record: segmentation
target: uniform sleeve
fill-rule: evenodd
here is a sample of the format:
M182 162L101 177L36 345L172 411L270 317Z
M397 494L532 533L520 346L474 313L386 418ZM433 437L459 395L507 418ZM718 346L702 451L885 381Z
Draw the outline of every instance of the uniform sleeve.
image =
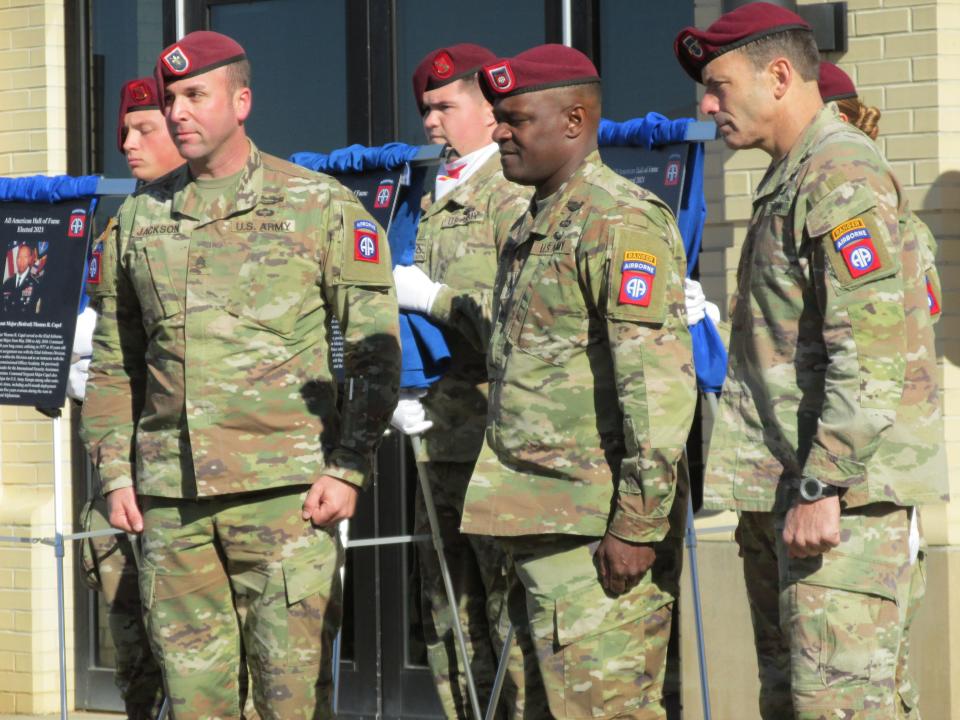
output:
M454 278L447 278L448 283L440 289L429 313L432 318L459 331L478 352L485 353L489 344L493 321L493 295L496 272L496 261L485 278L471 277L468 283L456 283ZM490 235L488 240L496 249L496 258L500 257L502 249L508 238L512 227L526 211L529 205L530 191L503 180L500 191L491 193L487 208L488 221L474 226L480 231Z
M334 202L330 211L328 260L325 264L322 282L326 301L333 310L343 335L345 380L343 392L339 441L327 458L324 474L361 486L369 479L374 455L397 402L401 362L397 303L392 279L390 255L385 233L357 202L350 200Z
M101 480L101 492L105 495L113 490L134 485L135 437L137 423L143 408L146 377L146 341L138 299L123 264L121 223L110 223L98 242L103 244L100 253L101 271L100 282L95 284L90 294L99 315L93 336L93 352L81 418L81 436Z
M588 285L604 321L622 422L624 452L616 499L607 531L621 539L634 542L656 542L664 539L669 528L669 516L676 495L678 466L692 422L696 396L691 340L685 317L683 283L685 264L682 244L672 216L658 206L651 206L648 212L609 228L604 257L586 257Z
M894 422L904 386L906 339L903 274L900 259L902 247L894 189L883 177L869 177L857 182L843 182L817 202L807 213L806 226L813 255L811 269L822 319L823 335L827 359L824 383L824 401L802 474L839 487L851 487L865 480L865 467L878 445L882 435Z

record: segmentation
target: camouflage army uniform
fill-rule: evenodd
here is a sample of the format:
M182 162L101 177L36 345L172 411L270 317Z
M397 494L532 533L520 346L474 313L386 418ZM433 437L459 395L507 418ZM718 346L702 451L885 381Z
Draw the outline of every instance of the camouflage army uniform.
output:
M108 535L83 540L81 551L82 576L90 588L101 593L106 607L110 637L116 653L115 681L123 699L127 717L131 720L154 720L158 715L163 698L161 670L151 652L143 620L136 563L131 544L126 535ZM88 502L81 512L81 523L84 532L110 529L103 497Z
M399 372L397 311L384 235L347 189L333 180L261 153L251 144L249 157L233 193L207 203L184 167L133 194L119 210L119 231L103 251L106 266L116 263L112 281L100 291L102 314L94 336L94 354L83 417L83 435L107 493L134 483L144 511L143 554L140 583L148 629L176 718L237 717L241 639L251 671L255 704L262 718L309 718L329 715L331 642L340 623L339 567L343 556L332 529L314 527L299 516L308 485L324 474L361 486L370 475L372 456L396 402ZM341 409L331 367L328 334L334 317L344 332L347 382Z
M906 672L906 630L922 591L922 559L911 565L908 546L911 506L942 501L946 494L946 471L928 281L938 284L929 241L907 206L901 188L870 139L841 121L833 105L821 110L785 158L772 164L755 195L753 216L739 265L737 293L731 307L730 362L707 463L705 506L741 510L739 533L761 672L761 708L764 718L856 717L861 718L917 717L915 692ZM812 477L843 488L840 546L812 559L789 559L782 538L785 513L796 500L799 478Z
M510 614L519 634L530 673L542 678L551 715L559 717L665 717L661 697L672 604L677 593L686 478L678 465L693 416L696 390L683 293L684 251L672 214L657 198L606 168L594 151L555 195L535 203L514 227L500 261L488 369L491 385L487 437L497 462L480 462L468 489L462 526L464 531L499 536L510 560ZM599 538L608 532L627 541L654 543L658 561L633 589L617 598L605 594L592 559ZM538 712L528 689L527 709Z
M448 284L434 305L437 318L447 323L445 336L452 355L450 368L422 401L433 428L423 436L420 469L425 470L432 489L452 582L460 604L458 610L467 643L473 675L481 700L490 696L504 633L506 590L503 553L490 537L459 534L464 495L483 441L487 412L486 349L482 339L484 324L489 325L497 258L497 239L504 240L513 221L525 211L531 191L504 180L498 152L492 155L463 183L428 206L419 224L415 261L434 281ZM433 544L428 541L419 544L423 622L429 662L447 717L465 718L471 715L465 675L459 665L450 607ZM502 706L518 712L522 705L522 659L516 646L512 675L501 694ZM416 500L416 533L430 534L429 522L418 485Z

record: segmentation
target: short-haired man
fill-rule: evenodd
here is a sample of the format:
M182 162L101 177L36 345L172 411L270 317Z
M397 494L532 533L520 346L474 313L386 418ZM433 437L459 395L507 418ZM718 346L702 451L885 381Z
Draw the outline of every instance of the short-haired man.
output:
M131 720L147 720L157 717L163 697L161 671L150 649L144 625L134 550L125 534L88 538L82 546L81 561L85 579L92 588L101 592L107 609L110 636L116 651L116 668L115 679L124 701L126 713ZM125 156L131 175L143 183L151 183L184 164L168 132L153 77L143 77L126 82L121 88L119 109L117 147ZM103 233L94 245L85 288L92 301L78 322L74 347L90 347L96 315L100 303L99 288L112 284L109 278L116 268L103 268L103 244L110 243L116 230L116 218L111 218ZM85 532L110 528L105 499L100 494L83 509L82 521ZM72 363L69 390L75 400L84 401L88 359Z
M5 313L13 315L35 315L40 311L42 303L39 280L34 273L34 268L37 258L36 248L30 243L21 243L16 248L14 256L14 272L2 284L2 305Z
M244 124L252 106L248 63L242 46L222 34L193 32L160 53L155 73L168 127L186 165L128 198L120 210L115 244L103 253L116 264L115 280L101 291L103 313L96 329L90 385L83 417L83 435L100 474L114 527L144 534L140 584L149 634L176 718L239 717L241 647L250 668L255 706L263 719L312 718L331 714L331 648L342 617L338 570L343 560L334 523L353 514L359 488L370 475L372 456L395 406L399 379L399 339L388 248L383 233L350 192L334 180L261 153L247 137ZM346 380L341 400L331 367L328 333L334 317L343 331Z
M714 118L729 148L762 148L773 160L755 195L753 213L738 272L727 377L707 463L705 506L740 510L738 533L760 667L762 717L768 719L918 717L916 689L906 672L908 597L923 590L911 585L920 542L914 505L944 500L946 475L933 329L918 239L902 188L870 138L841 120L834 104L824 107L817 85L818 53L811 27L795 13L767 3L752 3L722 16L706 32L687 27L676 37L675 51L686 72L706 87L700 110Z
M490 696L506 624L506 589L503 554L491 537L460 534L459 527L466 488L482 448L487 411L486 349L479 326L489 322L492 290L496 273L498 242L505 240L511 224L525 212L530 191L504 179L497 146L490 138L495 125L491 106L479 86L478 71L497 56L482 46L466 43L433 50L417 65L412 84L428 142L448 145L447 156L437 175L435 188L419 225L414 266L394 269L399 306L424 312L444 324L452 358L451 367L422 400L427 419L434 425L423 437L420 468L425 469L435 503L458 608L452 610L446 594L436 553L429 541L419 545L424 633L430 665L447 718L472 717L466 680L453 630L452 612L458 611L468 646L469 659L481 704ZM519 686L523 684L522 663L517 647L512 672L501 697L509 715L520 710ZM418 485L416 507L416 533L429 533L429 524ZM395 416L417 406L408 399L403 399Z
M517 628L528 672L546 689L545 707L534 707L528 692L526 706L532 713L562 717L665 717L662 694L667 645L678 584L685 481L679 462L693 416L696 394L691 345L684 309L684 250L672 213L659 199L604 166L596 147L601 108L600 79L594 66L581 52L559 45L544 45L485 66L483 79L498 123L494 133L506 179L535 188L534 197L503 247L495 290L494 324L488 359L490 394L487 439L499 462L496 473L478 465L467 492L462 530L496 536L508 556L510 618Z

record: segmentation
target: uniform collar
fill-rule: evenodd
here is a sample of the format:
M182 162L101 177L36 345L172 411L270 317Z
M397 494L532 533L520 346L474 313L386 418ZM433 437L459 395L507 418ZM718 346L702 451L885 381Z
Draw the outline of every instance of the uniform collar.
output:
M530 209L527 211L532 215L536 209L529 236L536 235L544 237L551 234L555 225L579 211L584 203L578 196L585 185L603 166L599 151L595 150L589 154L560 189L547 199L538 210L535 197L531 199Z
M254 142L248 138L250 148L246 164L241 172L236 191L209 204L204 201L189 173L188 165L184 165L181 169L183 184L174 194L172 204L172 213L196 220L201 225L217 220L224 219L236 214L248 211L256 206L262 193L263 179L262 157Z
M789 152L784 158L771 164L760 183L754 196L754 202L773 194L790 179L818 145L825 128L831 125L842 121L835 103L829 103L818 111Z

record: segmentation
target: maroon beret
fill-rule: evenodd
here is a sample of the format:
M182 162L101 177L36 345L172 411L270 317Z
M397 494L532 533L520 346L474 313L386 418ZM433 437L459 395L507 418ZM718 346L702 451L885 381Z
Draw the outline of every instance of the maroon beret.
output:
M437 49L427 54L415 69L412 80L415 101L422 110L423 94L428 90L438 88L480 71L483 66L496 60L496 54L484 47L468 42Z
M687 27L680 31L674 42L674 51L684 70L697 82L702 82L702 71L705 66L720 55L772 34L792 30L802 30L812 32L811 26L800 16L780 6L765 2L751 2L721 16L705 32L693 27Z
M843 70L834 64L827 62L821 62L819 68L819 91L824 102L857 97L858 93L852 80Z
M592 61L580 51L560 44L544 44L525 51L511 58L500 59L483 67L483 81L490 96L496 98L559 87L600 82L600 77Z
M159 55L154 73L157 83L158 93L162 100L166 83L196 76L226 65L246 59L246 55L242 46L230 37L211 31L196 31L188 34L178 41L164 49Z
M130 112L145 110L160 110L160 103L154 78L150 77L143 77L125 83L121 88L117 134L118 149L123 153L124 131L124 122L126 115Z

